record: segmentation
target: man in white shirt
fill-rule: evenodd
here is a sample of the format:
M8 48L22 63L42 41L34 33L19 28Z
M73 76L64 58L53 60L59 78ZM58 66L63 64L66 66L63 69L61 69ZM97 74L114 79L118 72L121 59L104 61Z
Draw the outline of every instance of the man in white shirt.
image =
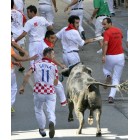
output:
M78 53L79 49L79 47L81 47L85 45L86 44L94 42L94 38L83 40L80 35L78 31L78 30L80 19L78 16L74 15L73 15L71 16L70 16L68 20L69 24L68 27L65 27L60 30L56 35L57 38L62 40L61 41L61 42L63 50L63 58L64 64L68 67L73 66L71 65L75 65L75 64L80 62L80 58Z
M52 24L54 24L54 15L53 6L56 13L58 10L56 6L56 0L38 0L39 4L39 9L38 7L39 13L39 15L45 17L43 18L47 18L45 19Z
M15 5L14 0L11 0L11 19L12 17L11 24L11 30L13 34L13 38L16 39L23 31L23 17L21 13L15 9ZM25 47L25 43L24 42L25 38L23 38L17 42L19 46L23 47L24 48Z
M86 39L85 34L85 32L82 25L83 19L83 13L84 15L83 8L83 1L85 0L71 0L71 3L69 4L68 5L65 9L64 12L67 11L71 6L70 17L71 15L75 15L79 16L80 20L79 27L79 29L78 29L82 37L82 39L86 40L84 39Z
M14 0L11 0L11 30L13 35L12 36L15 40L23 31L23 20L24 22L23 16L21 12L15 9L16 8L15 5ZM25 49L25 37L23 38L16 43L21 47ZM21 66L19 69L19 71L21 71L22 72L25 68ZM23 53L19 52L20 55L23 56Z
M42 45L42 41L43 41L45 36L46 30L52 30L53 28L51 24L43 17L38 16L36 15L37 13L37 8L35 6L31 5L28 7L27 8L27 14L29 19L25 24L23 31L23 33L18 37L17 38L15 41L18 41L27 35L28 32L29 38L29 55L30 57L34 55L39 53L40 47ZM34 61L31 61L31 65L32 65Z

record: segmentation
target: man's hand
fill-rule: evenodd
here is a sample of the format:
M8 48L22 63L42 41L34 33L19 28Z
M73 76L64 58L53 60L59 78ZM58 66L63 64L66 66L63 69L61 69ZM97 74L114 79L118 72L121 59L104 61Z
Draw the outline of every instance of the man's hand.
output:
M56 12L58 11L57 7L53 9L55 9L55 13Z
M105 63L105 59L106 60L105 56L102 56L102 63Z
M95 41L95 38L92 38L87 40L89 41L87 42L91 43Z
M69 7L67 6L64 10L64 12L68 11Z
M93 19L91 18L86 21L91 24L93 21Z
M21 63L16 61L12 61L13 64L19 67L22 67Z
M67 68L63 63L61 66L62 70L63 69Z
M19 94L23 94L24 92L24 87L22 85L19 90Z
M36 55L35 55L31 57L30 56L30 60L35 60L39 57L37 53Z

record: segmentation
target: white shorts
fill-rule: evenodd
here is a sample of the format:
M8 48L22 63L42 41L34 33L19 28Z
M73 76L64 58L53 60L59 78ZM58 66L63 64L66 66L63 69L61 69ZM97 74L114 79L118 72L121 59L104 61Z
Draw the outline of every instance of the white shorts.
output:
M64 64L68 67L69 67L79 62L80 62L80 58L78 52L74 52L68 53L64 52L66 53L63 53L63 58Z

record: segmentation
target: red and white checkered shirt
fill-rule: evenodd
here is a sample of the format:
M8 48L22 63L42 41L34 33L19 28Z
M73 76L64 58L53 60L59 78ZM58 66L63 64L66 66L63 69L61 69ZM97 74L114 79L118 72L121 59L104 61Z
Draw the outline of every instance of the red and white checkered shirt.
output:
M54 94L55 93L54 86L52 85L48 85L41 83L36 83L34 86L34 91L35 93L46 94Z
M34 92L36 93L45 94L53 94L55 93L54 84L54 80L57 79L58 79L58 71L57 67L51 60L44 58L43 59L35 63L31 68L33 69L35 82L34 88Z

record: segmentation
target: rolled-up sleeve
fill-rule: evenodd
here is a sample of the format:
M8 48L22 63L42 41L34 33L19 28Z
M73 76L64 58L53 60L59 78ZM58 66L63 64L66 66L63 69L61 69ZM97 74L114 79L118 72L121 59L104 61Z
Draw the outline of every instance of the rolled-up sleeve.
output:
M85 42L81 37L78 31L74 31L73 34L74 35L71 35L73 41L81 47L85 44Z

